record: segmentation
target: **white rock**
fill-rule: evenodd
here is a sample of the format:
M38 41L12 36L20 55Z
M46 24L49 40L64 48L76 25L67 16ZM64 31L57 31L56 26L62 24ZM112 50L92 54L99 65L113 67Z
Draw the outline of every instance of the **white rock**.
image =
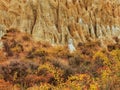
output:
M83 22L81 18L79 18L79 23L82 24L83 24Z
M76 52L76 50L73 44L73 40L71 39L70 38L68 42L68 46L70 53L73 53L75 50Z

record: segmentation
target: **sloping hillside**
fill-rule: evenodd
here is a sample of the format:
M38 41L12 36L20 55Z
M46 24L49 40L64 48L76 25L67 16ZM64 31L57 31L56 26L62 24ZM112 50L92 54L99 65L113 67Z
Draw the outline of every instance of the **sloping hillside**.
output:
M52 46L47 42L35 42L32 37L32 36L26 33L23 33L18 30L12 28L8 30L7 30L5 35L2 37L3 47L0 51L0 88L2 90L50 90L48 89L55 90L79 90L83 89L88 90L119 90L120 86L120 44L108 45L106 50L102 48L101 49L100 42L96 41L97 42L90 42L85 44L81 43L76 47L76 51L72 53L70 53L68 48L66 47L68 46Z

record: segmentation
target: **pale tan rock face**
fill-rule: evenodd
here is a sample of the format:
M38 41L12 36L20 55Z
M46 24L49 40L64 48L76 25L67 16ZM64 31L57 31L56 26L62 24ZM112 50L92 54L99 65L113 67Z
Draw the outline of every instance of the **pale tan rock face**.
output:
M120 0L0 0L0 25L4 25L8 28L16 28L22 31L27 33L32 34L33 38L38 41L47 41L53 44L66 44L70 38L72 38L76 44L80 42L85 43L89 41L91 41L100 40L103 45L107 43L104 42L113 43L114 43L112 37L120 37Z

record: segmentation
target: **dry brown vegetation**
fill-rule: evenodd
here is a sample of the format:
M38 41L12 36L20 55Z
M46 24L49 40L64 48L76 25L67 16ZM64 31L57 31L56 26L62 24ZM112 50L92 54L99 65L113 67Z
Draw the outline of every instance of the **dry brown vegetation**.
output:
M8 86L4 89L6 90L56 90L119 90L120 86L120 49L119 44L108 46L108 50L105 50L101 48L98 41L84 44L80 43L78 44L76 52L72 53L69 53L69 51L66 46L52 46L48 43L34 42L31 37L31 36L25 33L22 33L12 28L12 29L8 30L6 34L2 37L2 40L4 45L3 49L1 49L0 53L1 59L0 57L0 90L4 90L2 89L4 86ZM6 88L9 87L9 89Z

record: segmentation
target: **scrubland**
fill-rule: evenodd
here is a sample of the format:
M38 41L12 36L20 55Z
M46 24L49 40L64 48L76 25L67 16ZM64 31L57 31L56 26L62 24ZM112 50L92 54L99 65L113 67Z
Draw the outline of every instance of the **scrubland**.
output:
M45 42L34 42L31 37L31 36L25 33L23 33L11 29L11 30L7 31L7 35L6 33L2 38L3 43L3 47L0 51L0 90L119 90L120 86L120 46L117 42L115 45L108 45L106 50L99 46L99 41L86 43L86 44L79 43L77 47L76 46L76 51L72 53L69 53L67 46L51 46L49 43Z

